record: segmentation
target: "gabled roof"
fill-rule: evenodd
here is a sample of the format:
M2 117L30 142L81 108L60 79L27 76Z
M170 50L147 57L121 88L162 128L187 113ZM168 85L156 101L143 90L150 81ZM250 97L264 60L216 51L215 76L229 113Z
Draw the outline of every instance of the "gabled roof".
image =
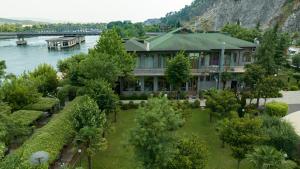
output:
M127 40L125 44L127 51L184 51L202 51L217 50L221 50L224 42L225 42L225 49L239 50L239 49L251 47L256 47L256 44L243 40L239 39L220 33L192 33L181 28L180 28L173 31L163 35L155 37L150 38L145 40L145 43L142 43L134 39ZM147 43L149 43L149 49L147 50Z

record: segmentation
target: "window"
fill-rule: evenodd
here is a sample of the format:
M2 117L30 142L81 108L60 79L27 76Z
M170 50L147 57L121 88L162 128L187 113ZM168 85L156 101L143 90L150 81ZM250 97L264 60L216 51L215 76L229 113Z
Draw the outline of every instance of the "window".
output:
M244 54L244 58L243 56L244 60L242 61L247 62L251 62L252 59L251 54L250 52L245 52Z
M210 65L219 65L219 56L216 52L214 55L213 53L210 57Z
M154 87L154 81L153 83L154 79L153 77L145 77L144 81L145 87L144 85L145 91L153 91Z
M153 69L154 63L154 57L150 55L147 55L145 58L145 68L151 69L152 67Z

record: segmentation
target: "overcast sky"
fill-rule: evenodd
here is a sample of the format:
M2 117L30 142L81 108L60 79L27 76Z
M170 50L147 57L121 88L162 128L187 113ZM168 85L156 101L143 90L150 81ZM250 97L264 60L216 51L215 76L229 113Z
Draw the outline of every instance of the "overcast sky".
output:
M20 19L29 18L44 19L49 20L71 22L106 22L118 20L131 20L135 22L142 21L151 18L160 18L169 12L178 10L191 3L193 0L1 0L0 13L0 18L22 18Z

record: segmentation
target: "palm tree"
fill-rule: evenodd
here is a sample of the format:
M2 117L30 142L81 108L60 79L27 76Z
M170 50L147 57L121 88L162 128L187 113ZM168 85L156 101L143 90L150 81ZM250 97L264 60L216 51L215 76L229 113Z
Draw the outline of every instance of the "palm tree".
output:
M262 147L257 147L253 152L247 155L246 159L253 165L255 169L281 169L283 164L285 160L284 154L281 152L272 147L266 146L260 146Z

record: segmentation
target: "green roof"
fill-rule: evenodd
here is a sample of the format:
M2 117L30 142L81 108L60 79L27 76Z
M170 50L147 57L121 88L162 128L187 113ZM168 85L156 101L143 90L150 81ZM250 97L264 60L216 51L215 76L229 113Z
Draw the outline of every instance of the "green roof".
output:
M188 33L182 32L182 29L178 29L173 31L155 38L146 39L144 44L134 39L131 39L125 42L127 51L185 51L201 51L218 50L222 50L222 45L225 41L225 49L238 50L245 48L252 48L256 47L256 44L243 40L239 39L220 33ZM149 43L149 50L147 50L147 43Z

